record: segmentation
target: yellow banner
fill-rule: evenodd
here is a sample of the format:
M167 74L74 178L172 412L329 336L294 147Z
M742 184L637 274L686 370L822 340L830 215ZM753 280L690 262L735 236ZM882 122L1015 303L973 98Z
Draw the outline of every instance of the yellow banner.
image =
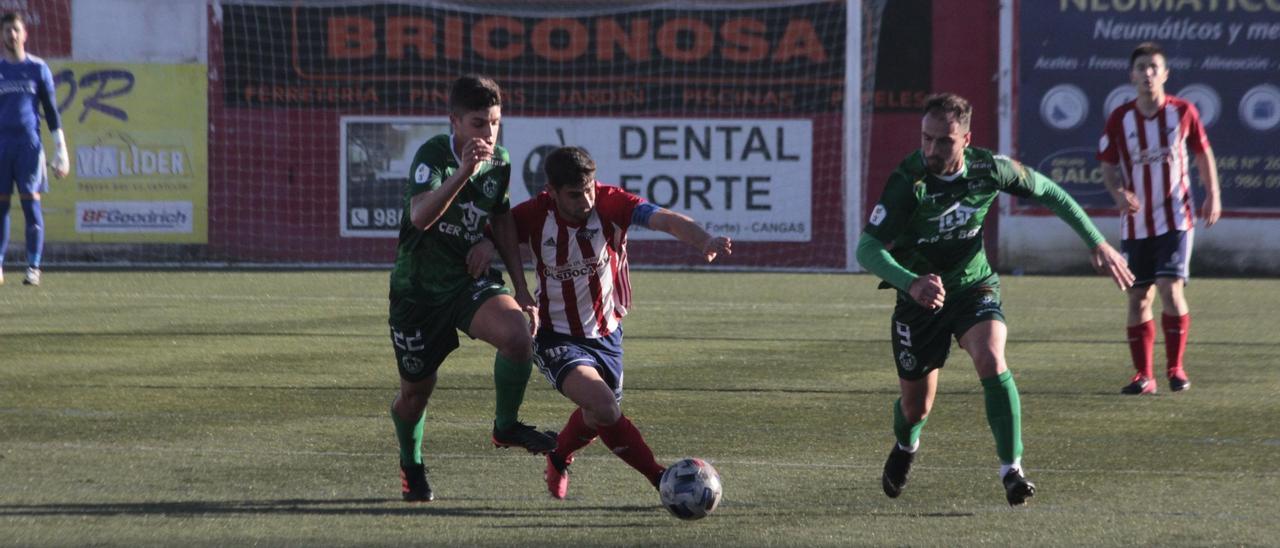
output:
M57 86L57 100L71 160L70 175L57 180L50 171L50 189L43 197L46 241L61 242L128 243L207 243L208 149L207 70L204 64L169 65L50 62ZM46 125L42 124L47 157L54 153Z

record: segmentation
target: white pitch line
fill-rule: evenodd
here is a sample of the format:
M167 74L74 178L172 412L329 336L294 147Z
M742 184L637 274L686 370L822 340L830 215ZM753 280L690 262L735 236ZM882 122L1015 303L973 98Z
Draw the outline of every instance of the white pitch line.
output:
M301 451L294 450L264 451L250 451L238 449L196 448L135 445L130 446L76 443L19 443L6 444L10 451L23 449L40 452L63 450L81 452L88 450L97 451L192 454L336 457L367 458L393 458L395 452ZM1247 470L1193 471L1178 471L1147 469L1118 470L1089 468L1067 469L1027 467L1031 474L1115 474L1127 476L1193 477L1212 478L1234 477L1265 478L1280 478L1280 472L1262 472ZM715 465L725 465L822 470L827 469L862 470L879 470L883 465L878 462L856 463L803 462L748 459L719 459L704 455L700 457ZM426 460L496 460L523 457L523 453L512 451L502 453L423 453ZM927 465L918 468L938 471L989 472L995 477L998 466L947 466ZM575 459L589 461L614 461L615 457L599 455L580 455ZM664 456L657 460L673 462L689 455Z

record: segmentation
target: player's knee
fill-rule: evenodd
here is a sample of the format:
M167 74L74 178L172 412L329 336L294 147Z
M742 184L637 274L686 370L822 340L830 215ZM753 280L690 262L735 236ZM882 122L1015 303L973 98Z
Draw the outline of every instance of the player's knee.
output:
M435 374L423 381L411 383L402 383L400 389L399 397L400 403L404 409L420 412L426 408L434 387L435 379Z
M532 343L532 338L526 329L514 329L508 331L497 346L500 353L508 359L517 362L525 362L533 358Z
M533 358L532 341L527 336L523 341L517 340L505 341L498 349L499 353L504 357L511 361L519 363L527 362Z
M621 411L616 401L612 400L606 401L590 402L583 407L585 418L596 427L614 425L621 417Z

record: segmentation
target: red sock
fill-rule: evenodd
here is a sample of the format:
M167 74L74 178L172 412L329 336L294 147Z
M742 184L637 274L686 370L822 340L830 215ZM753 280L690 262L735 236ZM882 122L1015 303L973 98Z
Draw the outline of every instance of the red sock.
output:
M571 462L574 452L588 445L596 438L597 432L585 424L582 408L577 408L570 416L565 426L560 432L557 439L557 448L554 452L566 461Z
M648 478L651 484L656 486L664 468L657 463L651 450L638 430L626 416L621 416L619 420L612 425L599 428L599 433L603 442L611 451L625 462Z
M1183 356L1185 351L1190 322L1190 313L1180 316L1162 315L1162 323L1167 359L1167 369L1171 376L1175 371L1181 372L1183 368Z
M1148 320L1140 324L1127 327L1127 333L1133 364L1137 372L1147 378L1153 378L1153 350L1155 335L1155 325L1153 320Z

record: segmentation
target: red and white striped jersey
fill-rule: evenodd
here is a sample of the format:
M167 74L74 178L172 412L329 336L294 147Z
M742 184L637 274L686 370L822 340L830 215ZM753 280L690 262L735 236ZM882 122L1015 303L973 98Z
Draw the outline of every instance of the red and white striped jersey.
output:
M615 331L630 306L631 295L628 276L627 235L635 208L643 203L643 199L620 188L597 183L596 207L586 223L572 223L558 215L554 201L546 191L513 208L519 241L532 249L538 282L537 295L541 324L563 334L589 338L605 337Z
M1196 107L1191 102L1169 95L1153 117L1143 116L1137 108L1136 100L1125 103L1111 113L1100 141L1097 157L1102 162L1119 165L1123 176L1124 188L1135 193L1142 206L1138 213L1121 212L1121 238L1128 240L1150 238L1175 230L1191 230L1195 225L1190 187L1188 151L1200 154L1211 147Z

